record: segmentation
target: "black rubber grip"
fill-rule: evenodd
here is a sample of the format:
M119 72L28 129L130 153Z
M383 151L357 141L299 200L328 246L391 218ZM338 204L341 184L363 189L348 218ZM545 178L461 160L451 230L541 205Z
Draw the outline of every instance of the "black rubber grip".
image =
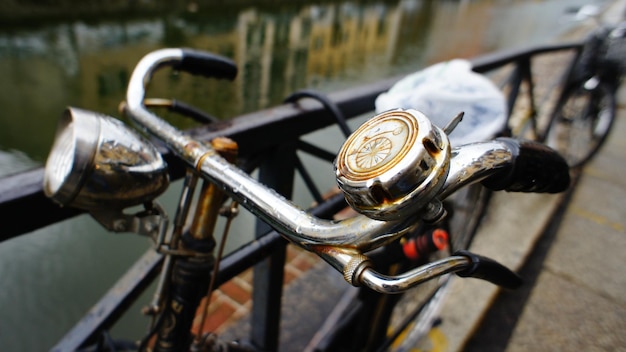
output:
M233 61L227 58L211 53L189 49L183 49L183 56L181 62L174 66L176 69L187 72L192 74L221 79L234 80L237 75L238 70L237 67Z
M522 278L512 271L503 265L493 260L470 252L465 250L461 250L454 253L454 255L458 255L468 257L471 261L472 264L466 269L455 273L461 277L471 277L485 280L507 289L515 289L520 287L523 283Z
M513 152L513 162L510 167L504 168L481 182L486 187L493 190L504 190L514 192L555 193L565 191L570 185L570 179L569 166L563 157L554 150L547 146L537 142L507 138L498 138L497 140L506 143Z

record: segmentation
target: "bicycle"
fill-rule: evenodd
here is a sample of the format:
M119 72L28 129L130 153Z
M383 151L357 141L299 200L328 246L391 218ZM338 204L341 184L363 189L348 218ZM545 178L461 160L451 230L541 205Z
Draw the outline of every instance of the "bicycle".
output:
M612 27L604 26L597 29L589 36L584 45L557 105L555 114L552 118L543 139L548 144L562 153L572 168L580 167L592 158L601 147L610 131L616 115L616 93L621 83L621 78L623 71L624 44L626 23L622 23Z
M563 154L572 170L582 166L594 156L601 147L611 129L616 113L616 94L620 86L624 70L622 66L624 30L625 24L621 23L614 26L604 26L593 31L581 42L532 47L513 51L499 60L501 65L508 60L506 56L522 57L511 70L500 79L500 88L507 91L508 112L517 116L509 119L507 129L503 134L509 136L519 136L544 143ZM558 79L543 83L543 94L536 93L537 77L533 76L531 68L535 58L548 57L553 54L569 55L571 51L573 56L560 58L568 64L559 63L562 74ZM480 58L477 64L479 73L495 67L492 63L484 64ZM524 93L528 100L520 102L519 96Z
M68 108L61 120L56 140L46 164L44 190L49 197L62 205L86 210L107 229L116 232L134 232L148 236L155 242L151 272L163 264L155 296L146 313L153 317L149 330L140 342L115 342L105 333L93 348L120 348L166 350L220 350L245 351L268 347L236 341L220 341L215 334L191 330L201 299L225 280L216 270L227 266L222 257L223 241L215 251L215 222L220 213L228 217L226 229L241 205L267 224L260 230L271 235L259 237L255 246L269 245L267 238L281 235L291 243L316 254L343 275L348 284L368 287L368 292L389 297L431 280L453 273L463 277L480 278L512 289L521 283L517 275L496 262L464 250L447 253L439 250L449 244L446 235L423 232L421 226L430 223L446 224L446 198L469 184L480 183L494 190L557 193L569 188L569 170L564 160L553 150L535 142L504 138L451 148L447 138L458 119L443 129L435 126L422 114L414 110L394 110L375 116L350 135L336 158L335 170L339 187L343 193L331 197L309 212L300 209L284 197L290 187L277 179L275 184L263 184L250 177L249 172L263 163L255 158L255 153L248 151L243 160L238 160L238 145L229 139L214 139L210 144L179 131L147 108L151 101L145 100L146 87L154 71L166 67L216 78L234 79L237 70L230 60L210 54L184 49L163 49L148 54L137 65L131 77L123 110L135 125L155 140L151 142L113 118L76 108ZM186 169L184 185L172 227L163 209L155 200L168 186L167 164L155 144L170 151L168 162L183 162ZM411 236L430 241L419 258L402 258L398 253ZM359 215L338 221L328 220L328 215L345 207L345 200ZM387 318L369 317L368 323L382 322L377 331L386 329ZM368 340L367 348L386 348L388 342ZM406 265L404 272L387 271L385 267L397 267L396 259ZM261 173L277 172L271 162L261 167ZM284 262L284 252L279 252L268 265ZM439 253L443 258L432 261L426 256ZM193 205L197 205L192 220L187 219ZM79 347L84 348L92 341L80 341ZM280 287L280 277L269 282ZM195 187L201 179L203 183L199 190ZM281 300L280 293L271 299ZM205 317L200 315L200 328Z

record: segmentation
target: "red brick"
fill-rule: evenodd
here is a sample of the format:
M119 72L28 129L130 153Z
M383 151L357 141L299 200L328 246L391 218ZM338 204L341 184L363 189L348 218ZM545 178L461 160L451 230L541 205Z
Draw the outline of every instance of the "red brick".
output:
M283 284L285 284L285 285L289 283L301 275L300 271L291 266L286 266L284 271L284 275Z
M292 265L299 270L303 272L304 272L310 269L314 264L311 260L312 259L305 257L307 256L300 256L296 258L290 263Z
M221 291L227 296L231 298L240 304L243 304L249 300L251 296L249 291L237 284L236 280L232 280L227 282L220 287L220 291Z
M247 282L251 285L252 283L253 273L253 269L251 268L243 272L239 275L237 277Z
M300 248L296 247L293 245L289 245L288 247L287 245L286 258L286 262L290 262L291 261L300 254L301 250Z
M236 311L236 309L233 305L226 301L220 300L214 304L215 308L210 310L212 310L211 314L206 317L202 331L205 332L212 332L218 329L231 318ZM200 324L200 321L194 321L194 325ZM194 327L197 332L197 326L194 326Z

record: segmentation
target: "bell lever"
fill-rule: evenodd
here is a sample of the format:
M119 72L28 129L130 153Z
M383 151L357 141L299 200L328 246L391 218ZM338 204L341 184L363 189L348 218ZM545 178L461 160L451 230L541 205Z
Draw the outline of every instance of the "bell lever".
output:
M448 135L453 131L462 120L464 115L464 111L462 111L456 115L445 127L443 130Z

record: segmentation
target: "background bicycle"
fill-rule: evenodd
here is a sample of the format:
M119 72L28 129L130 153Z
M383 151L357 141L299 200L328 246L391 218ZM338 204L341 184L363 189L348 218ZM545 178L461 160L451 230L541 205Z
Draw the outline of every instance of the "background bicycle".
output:
M510 133L545 142L563 154L572 168L580 167L591 158L599 149L609 133L616 115L616 94L621 84L623 74L624 40L624 23L619 11L609 20L600 20L601 12L597 6L589 5L571 9L577 20L586 20L590 22L582 47L574 48L565 44L562 48L564 55L559 58L563 66L557 69L558 75L553 72L545 75L549 82L540 75L530 75L530 68L533 64L533 59L517 67L508 81L502 84L509 92L509 109L517 118L516 126L511 126ZM528 99L518 103L517 96L520 89L526 89Z
M572 168L581 166L594 156L607 138L616 116L617 103L616 94L620 86L624 72L624 59L626 52L626 22L606 24L600 23L588 36L576 64L571 70L555 109L555 113L542 137L544 141L559 151L565 156Z

